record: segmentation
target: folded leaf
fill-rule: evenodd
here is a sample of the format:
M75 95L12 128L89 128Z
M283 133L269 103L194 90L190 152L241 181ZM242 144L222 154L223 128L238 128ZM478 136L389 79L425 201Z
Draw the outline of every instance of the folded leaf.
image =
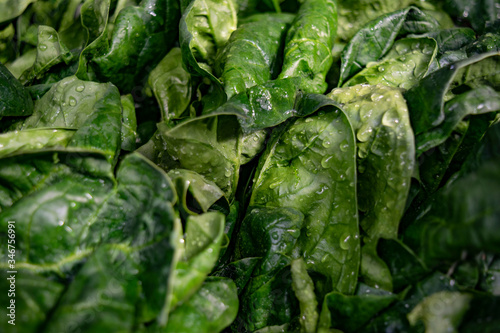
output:
M287 34L285 50L283 56L283 68L278 78L299 77L301 80L300 88L307 93L324 93L327 88L325 77L333 62L332 52L333 44L337 27L337 8L335 0L305 0L301 5L296 17L293 22Z
M173 48L150 73L148 81L153 91L162 112L162 117L163 121L168 121L172 119L180 119L191 101L192 94L191 79L190 74L186 72L182 65L182 56L180 48Z
M220 78L223 83L227 97L230 98L234 95L243 92L256 85L263 84L269 80L277 76L280 66L280 50L284 41L285 33L294 17L292 14L259 14L251 18L250 22L240 25L237 30L233 32L226 45L217 56L215 66L216 73Z
M468 86L474 88L480 85L489 85L493 87L498 87L500 80L500 63L498 54L493 52L480 55L452 64L430 74L405 94L409 109L411 110L411 120L414 131L417 137L421 134L441 124L446 119L445 107L445 103L453 97L455 89Z

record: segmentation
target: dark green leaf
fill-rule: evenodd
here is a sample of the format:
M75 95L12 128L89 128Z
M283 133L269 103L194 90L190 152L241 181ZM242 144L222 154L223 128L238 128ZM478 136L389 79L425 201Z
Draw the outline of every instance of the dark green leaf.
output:
M172 46L176 36L178 20L180 15L178 2L174 0L143 0L139 6L124 7L116 19L107 51L101 51L91 59L91 63L98 77L111 82L122 90L129 91L135 87L139 82L163 57Z
M355 332L370 320L375 315L386 308L397 299L397 295L381 290L373 288L363 284L360 284L355 295L346 295L336 292L326 295L322 308L321 316L319 324L319 330L333 328L341 330L345 332Z
M453 89L463 86L477 87L479 85L487 84L497 88L499 84L500 66L499 57L497 53L487 53L464 60L445 67L430 74L405 94L409 109L411 110L411 120L414 131L417 136L441 124L446 119L445 106L445 102L449 100L454 96Z
M0 64L0 94L2 97L0 100L0 118L6 116L30 116L33 112L33 104L30 96L27 90L21 84L9 71L1 62Z

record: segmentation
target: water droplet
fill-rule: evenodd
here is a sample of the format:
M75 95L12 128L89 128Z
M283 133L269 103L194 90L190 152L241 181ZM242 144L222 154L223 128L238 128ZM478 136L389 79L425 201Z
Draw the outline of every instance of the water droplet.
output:
M58 222L59 227L60 226L64 225L65 222L61 220L59 221Z
M351 236L349 233L344 233L340 239L340 247L345 250L347 250L350 248L351 244Z
M74 89L78 92L82 92L85 88L85 87L84 85L80 85L78 86Z
M322 142L323 147L328 148L331 146L331 142L327 140L326 140Z
M333 156L326 156L322 159L321 164L323 168L328 168L332 166L333 158Z
M312 118L309 118L305 119L305 122L311 122L314 120Z
M343 140L340 144L340 150L344 152L346 152L348 150L349 146L349 144L347 140Z
M383 100L384 95L382 94L377 93L373 93L370 97L372 101L376 102L381 100L382 98Z
M367 142L370 137L373 131L373 130L370 126L366 124L359 129L356 135L357 139L361 142Z
M75 106L77 103L76 99L74 97L70 96L69 99L69 105L71 106Z
M45 44L41 44L37 47L42 51L43 51L47 49L47 46Z
M226 178L227 177L230 177L231 175L231 170L229 169L227 169L224 174Z
M327 258L331 255L328 254L325 254L321 259L321 262L324 263L329 259Z
M278 240L279 238L279 236L278 231L277 233L276 231L271 234L271 235L274 240Z

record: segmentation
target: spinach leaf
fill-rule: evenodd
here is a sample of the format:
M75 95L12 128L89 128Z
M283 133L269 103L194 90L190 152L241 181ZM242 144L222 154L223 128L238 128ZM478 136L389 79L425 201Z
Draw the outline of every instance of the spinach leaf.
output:
M172 128L163 123L158 124L159 131L166 143L166 152L184 168L197 172L213 182L223 190L227 198L231 201L234 195L238 179L240 162L239 135L240 130L235 115L208 115L183 122Z
M202 215L190 216L187 218L184 236L180 239L179 250L177 265L175 266L174 277L172 284L172 296L170 302L170 307L174 308L179 304L186 300L199 289L206 277L213 268L219 256L219 251L222 243L224 232L224 217L221 213L215 212L210 212Z
M388 307L398 299L397 295L391 293L383 290L372 288L364 284L360 284L357 289L355 295L346 295L336 292L329 293L325 298L322 309L318 332L329 332L328 329L333 328L348 332L352 332L357 331L371 319L375 315Z
M192 214L195 213L192 208L198 208L205 212L218 200L225 194L212 182L207 180L202 176L192 171L180 169L173 169L168 174L175 186L184 211ZM196 207L192 207L192 205L188 205L188 193L196 202Z
M16 266L21 272L19 279L27 277L28 281L35 275L39 281L58 293L49 305L45 303L43 288L31 295L24 295L27 307L21 310L29 312L32 307L38 315L27 324L39 331L67 330L73 327L82 327L90 330L116 326L115 318L121 318L120 323L124 329L130 330L136 322L156 320L163 323L167 313L165 303L171 292L168 282L174 261L175 245L171 242L180 226L174 226L179 223L172 206L176 199L173 187L166 175L139 155L134 154L126 157L121 163L115 180L78 172L61 166L58 178L54 178L37 191L24 197L2 213L0 223L4 227L8 221L16 221L19 249ZM47 281L58 280L61 287ZM7 251L2 250L2 257L7 258ZM54 240L49 247L46 240ZM7 237L7 233L1 233L2 238ZM38 308L47 310L41 314ZM144 300L137 304L139 297Z
M447 102L444 106L444 110L445 118L441 124L421 134L416 137L416 145L417 155L421 154L425 151L437 146L445 141L458 126L462 119L469 115L475 115L493 112L500 111L500 93L487 86L481 86L481 87L471 90L458 96Z
M191 75L185 71L182 66L182 56L180 48L173 48L160 62L151 72L149 76L148 81L154 93L162 112L162 120L167 121L181 118L191 101L192 93Z
M296 296L299 301L301 311L300 320L302 331L306 333L312 333L316 332L316 327L318 318L317 307L318 305L314 291L314 284L307 272L305 263L301 257L291 262L292 286Z
M361 225L370 238L375 239L379 237L397 238L398 224L403 212L415 163L414 152L414 139L406 103L399 89L382 86L357 85L353 87L335 89L328 95L342 105L356 133L358 151L357 167L359 180L357 181L359 208L364 214L361 220Z
M333 105L327 105L317 113L306 118L299 118L285 124L273 132L265 153L260 159L250 202L250 206L267 207L289 207L301 211L305 217L304 224L296 247L299 254L304 257L309 272L314 272L321 283L321 288L328 291L335 290L349 294L354 290L359 260L359 249L357 204L355 187L356 181L354 136L346 116Z
M43 128L41 129L29 129L22 131L13 131L2 134L0 134L0 146L3 150L0 150L0 158L5 158L17 155L36 152L53 149L57 151L60 148L66 147L75 133L75 130L59 129L51 129Z
M195 332L206 333L219 332L232 323L238 311L238 307L239 303L236 292L236 286L232 280L220 278L218 279L213 278L204 282L200 289L187 301L174 310L170 315L169 320L164 332L186 333Z
M4 65L0 63L0 93L2 97L0 100L0 118L6 116L28 116L32 114L33 110L33 104L30 95L23 86L9 71Z
M210 86L208 95L204 100L204 110L211 111L224 103L227 99L222 84L212 73L211 67L213 64L217 50L223 47L229 39L232 32L236 30L237 26L237 19L235 2L231 0L216 1L192 0L184 11L180 21L179 32L179 39L182 55L184 65L187 71L194 76L200 76L209 80Z
M143 0L138 7L133 6L125 7L116 18L109 46L106 51L94 56L91 60L91 64L98 77L103 80L111 82L122 90L129 91L137 85L138 81L156 65L173 45L173 37L177 32L177 24L180 14L177 1L171 0Z
M33 115L28 118L20 125L20 129L51 127L55 128L78 129L68 147L78 147L83 146L88 150L104 152L110 160L115 159L120 148L121 134L122 110L120 96L118 90L111 83L98 83L79 80L74 75L62 80L53 86L40 100L36 101Z
M307 93L324 93L327 88L325 77L333 62L332 51L337 25L337 9L336 2L332 0L305 0L301 5L296 17L293 22L287 34L286 40L286 44L283 56L283 68L278 78L301 77L301 83L300 88Z
M381 16L371 21L365 25L354 35L341 54L341 58L342 62L340 71L339 86L345 81L365 67L369 62L376 61L385 55L391 48L396 38L409 33L424 33L436 30L439 26L438 22L431 16L415 7L409 7L404 9L398 10Z
M475 31L483 32L485 28L498 22L498 15L500 14L500 10L494 0L475 0L471 1L457 0L447 0L444 7L449 13L453 17L463 24L466 23L470 24Z
M280 50L284 41L285 33L294 17L292 14L259 14L251 18L250 22L240 25L237 30L233 32L225 47L219 53L215 61L215 71L222 81L227 97L230 98L234 95L243 92L256 85L263 84L269 80L276 77L280 67Z
M483 250L493 253L499 253L497 228L498 218L498 205L494 202L500 187L498 171L498 160L493 160L486 163L476 171L454 181L434 194L423 207L424 211L405 232L405 242L413 248L428 265L435 265L441 261L453 261L460 257L463 250L473 253ZM483 192L486 187L487 193Z
M474 106L481 110L485 106L483 102L486 95L496 95L492 89L483 88L472 94L477 95L473 99L473 105L464 104L464 100L458 99L451 110L446 110L445 103L454 97L457 91L465 87L476 88L481 85L489 85L494 88L498 86L498 53L487 53L452 64L430 74L411 89L404 94L409 107L412 111L410 115L412 123L416 135L418 154L433 146L432 137L440 137L438 143L443 142L453 125L464 116L469 113L476 113ZM437 133L432 134L432 128L443 126L440 130L444 132L442 136ZM485 112L496 110L493 105L493 109L486 107ZM453 108L459 108L455 114ZM425 133L431 131L431 134Z
M129 151L135 150L136 143L137 139L137 122L134 103L132 95L127 95L121 96L122 114L121 142L121 149Z
M36 59L31 68L27 70L21 75L20 80L23 84L30 83L36 79L40 79L50 68L62 62L68 63L73 60L74 56L62 42L60 41L58 33L51 27L40 25L38 28L38 41Z
M438 273L433 273L433 274L421 280L417 283L401 293L400 298L386 309L373 318L359 330L371 332L384 331L388 329L401 332L408 332L413 330L408 320L407 315L425 298L437 292L448 291L457 291L457 287L448 276ZM418 327L414 329L420 329Z
M27 6L31 3L38 0L2 0L0 3L2 10L0 16L0 24L15 18L23 13Z
M338 3L339 8L338 17L339 24L337 33L340 39L346 41L350 40L354 35L358 31L367 23L385 14L406 8L413 2L409 0L398 1L396 2L388 0L367 1L359 0L339 0Z
M353 86L359 84L366 83L372 85L381 84L393 87L400 87L406 89L410 88L426 75L434 59L437 49L436 41L429 38L407 38L396 41L391 49L384 58L377 62L370 62L365 69L358 73L345 83L344 86Z
M416 325L417 321L421 321L425 324L426 331L447 332L457 332L457 329L462 317L467 310L471 299L471 295L465 293L444 291L433 294L427 297L421 302L407 315L409 321L412 326Z

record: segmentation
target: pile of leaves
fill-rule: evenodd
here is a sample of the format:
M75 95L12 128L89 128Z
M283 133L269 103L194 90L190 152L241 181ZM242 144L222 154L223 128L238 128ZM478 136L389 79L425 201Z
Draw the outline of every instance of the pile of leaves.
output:
M500 28L500 4L492 0L399 1L383 0L0 0L0 291L1 332L308 332L492 332L500 327ZM16 269L15 296L6 297L10 282L4 274ZM8 324L7 307L13 298L16 306L16 325Z

